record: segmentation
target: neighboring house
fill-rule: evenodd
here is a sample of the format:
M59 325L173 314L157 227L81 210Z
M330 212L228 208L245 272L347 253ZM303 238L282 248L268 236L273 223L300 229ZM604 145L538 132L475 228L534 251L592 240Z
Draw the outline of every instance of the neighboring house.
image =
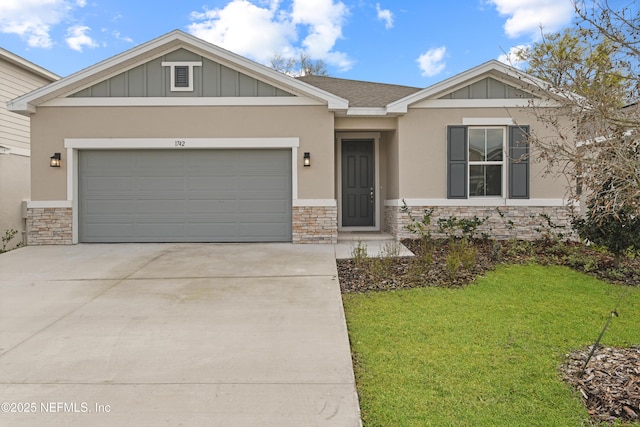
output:
M525 132L534 130L539 138L546 132L526 105L535 97L526 92L527 76L494 60L425 89L312 76L294 79L180 31L174 31L12 101L9 109L32 117L32 195L27 207L29 244L68 244L82 242L237 242L251 241L335 242L340 230L387 231L399 238L406 235L407 215L401 212L403 200L417 213L426 206L434 209L434 216L491 216L492 231L499 236L531 236L537 223L531 217L544 212L557 222L566 223L568 216L563 183L543 175L544 165L528 160ZM61 167L48 166L55 153L61 153Z
M6 107L6 102L59 79L56 75L0 47L0 235L4 236L5 230L14 229L22 233L24 230L22 210L22 202L29 199L30 191L30 140L29 117L8 111ZM19 234L12 242L11 246L20 241L23 236Z

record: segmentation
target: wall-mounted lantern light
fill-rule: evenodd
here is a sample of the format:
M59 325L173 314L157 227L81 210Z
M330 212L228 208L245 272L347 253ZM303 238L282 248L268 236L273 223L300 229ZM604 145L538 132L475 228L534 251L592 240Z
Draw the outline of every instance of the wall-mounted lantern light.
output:
M60 167L61 165L61 153L54 153L54 155L50 157L50 167Z
M303 161L304 167L309 167L311 163L310 160L310 154L309 152L305 152L303 156Z

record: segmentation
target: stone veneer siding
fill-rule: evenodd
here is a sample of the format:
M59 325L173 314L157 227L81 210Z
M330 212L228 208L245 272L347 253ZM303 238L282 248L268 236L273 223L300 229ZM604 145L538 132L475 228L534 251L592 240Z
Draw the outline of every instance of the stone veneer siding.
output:
M28 208L27 213L26 225L27 231L27 245L65 245L72 244L72 208Z
M337 207L315 206L294 206L292 212L292 237L293 243L322 243L333 244L337 243Z
M571 229L572 212L568 207L547 207L513 206L488 207L478 206L411 206L410 210L413 217L419 220L423 217L424 209L428 208L433 209L431 220L431 231L434 238L445 237L437 233L437 227L438 219L451 217L471 219L476 216L480 219L488 218L484 224L478 228L478 233L486 233L491 237L500 240L515 238L525 240L536 240L545 236L545 230L549 229L545 218L541 214L548 215L552 224L566 227L559 231L571 238L576 238ZM391 234L398 240L405 238L417 238L418 236L409 232L405 227L409 222L409 216L401 211L402 207L390 206L385 206L385 231ZM498 209L503 216L499 214ZM509 221L513 223L512 227Z

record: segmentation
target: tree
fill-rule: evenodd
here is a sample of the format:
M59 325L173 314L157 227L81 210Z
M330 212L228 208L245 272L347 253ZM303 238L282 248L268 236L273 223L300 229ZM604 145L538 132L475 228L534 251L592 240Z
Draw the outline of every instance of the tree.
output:
M532 147L547 164L549 170L561 171L569 178L571 197L586 204L588 211L586 219L592 227L601 226L609 233L630 231L623 223L636 221L640 216L640 18L635 2L617 10L610 7L607 0L575 0L576 24L562 33L544 34L542 40L518 54L518 59L528 64L527 73L538 78L531 88L537 98L531 102L535 116L554 134L552 138L541 138L531 134ZM559 115L557 108L547 108L550 102L564 112ZM640 239L631 239L637 250ZM611 226L611 221L620 221L617 227Z
M314 60L307 54L301 51L298 57L286 57L279 53L275 54L270 61L270 66L275 70L294 77L309 75L328 76L328 72L324 61L320 59Z
M640 216L634 214L632 208L627 208L616 211L602 212L605 208L598 202L598 198L592 197L587 207L587 211L584 217L575 219L573 224L580 236L598 245L606 247L609 251L615 255L616 265L619 265L621 258L629 252L640 253ZM607 191L609 184L605 182L605 191Z

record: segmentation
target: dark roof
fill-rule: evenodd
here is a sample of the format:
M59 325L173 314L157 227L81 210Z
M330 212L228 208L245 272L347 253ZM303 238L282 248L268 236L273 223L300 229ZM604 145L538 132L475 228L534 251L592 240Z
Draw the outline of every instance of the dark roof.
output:
M297 77L297 79L320 89L338 96L349 101L349 107L383 107L391 103L423 89L419 88L398 85L368 82L320 76L309 75Z

